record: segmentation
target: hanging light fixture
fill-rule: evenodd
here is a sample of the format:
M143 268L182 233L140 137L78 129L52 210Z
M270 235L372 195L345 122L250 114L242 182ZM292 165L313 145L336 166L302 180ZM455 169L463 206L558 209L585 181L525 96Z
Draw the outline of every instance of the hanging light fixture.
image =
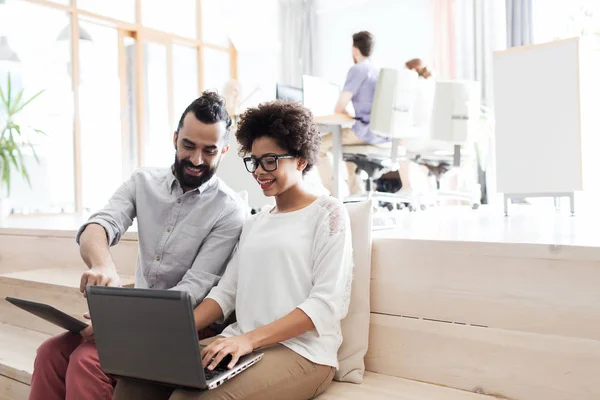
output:
M71 24L67 24L59 33L56 39L56 41L60 49L59 51L64 54L66 60L67 72L70 77L72 76L72 63L70 51L71 51L71 46L70 44L72 36L72 29ZM83 28L82 28L80 23L79 28L79 34L80 60L90 58L86 55L92 54L93 40L92 35ZM80 83L85 80L82 74L80 76Z
M17 54L10 46L6 37L7 36L0 36L0 61L4 61L20 63L20 59Z
M20 59L16 52L9 46L8 40L6 36L6 32L2 32L0 35L0 61L16 62L19 63ZM7 16L8 11L7 8L8 7L7 0L0 0L0 15ZM2 21L1 25L5 25L4 21Z
M57 38L57 41L61 41L68 40L71 38L71 32L72 32L70 24L69 24L62 29ZM79 39L85 41L93 42L92 36L86 31L82 28L80 26L79 31Z

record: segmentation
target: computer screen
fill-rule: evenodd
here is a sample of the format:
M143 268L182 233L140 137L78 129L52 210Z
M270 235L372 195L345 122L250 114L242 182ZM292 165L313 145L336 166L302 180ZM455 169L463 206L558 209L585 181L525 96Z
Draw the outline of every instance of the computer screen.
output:
M323 79L311 76L305 75L303 77L304 107L306 107L312 112L314 116L326 116L334 114L335 107L340 95L340 87Z
M277 84L276 91L276 99L297 102L303 103L303 89L288 85Z

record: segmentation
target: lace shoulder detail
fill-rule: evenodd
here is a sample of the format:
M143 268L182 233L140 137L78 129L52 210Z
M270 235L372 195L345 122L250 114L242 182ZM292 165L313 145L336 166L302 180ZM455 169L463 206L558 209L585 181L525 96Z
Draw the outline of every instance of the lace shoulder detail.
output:
M324 215L322 223L321 230L328 230L328 235L332 236L343 233L346 231L348 225L349 219L346 209L341 201L332 197L325 197L319 201L318 205L323 211L323 215Z

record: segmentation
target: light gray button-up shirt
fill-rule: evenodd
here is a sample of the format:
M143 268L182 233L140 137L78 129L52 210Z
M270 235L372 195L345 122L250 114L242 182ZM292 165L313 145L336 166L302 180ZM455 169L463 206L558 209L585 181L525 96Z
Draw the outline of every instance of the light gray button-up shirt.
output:
M88 224L95 223L104 227L110 246L116 245L137 216L138 230L138 256L135 280L135 288L171 289L189 292L195 304L199 303L219 281L240 235L245 216L242 200L236 193L215 176L198 188L184 193L170 168L141 168L113 194L105 208L95 213L79 230L76 237L78 243L81 234Z

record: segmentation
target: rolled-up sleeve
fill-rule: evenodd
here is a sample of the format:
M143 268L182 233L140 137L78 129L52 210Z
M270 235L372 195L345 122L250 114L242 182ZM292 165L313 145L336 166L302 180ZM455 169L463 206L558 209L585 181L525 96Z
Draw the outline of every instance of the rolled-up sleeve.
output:
M103 227L106 233L109 246L115 246L131 225L136 216L135 195L136 191L133 176L118 188L109 200L108 204L101 210L91 215L87 222L80 227L76 235L76 241L79 245L81 235L87 226L91 224L97 224Z
M171 289L175 290L188 291L196 304L202 301L210 291L219 282L232 255L233 250L238 241L244 220L244 212L242 206L236 203L229 206L201 245L198 253L191 267L185 274L180 282Z
M319 336L330 334L335 334L338 329L340 320L344 318L348 310L353 267L352 256L351 234L348 216L343 206L339 207L331 211L322 223L316 238L316 250L313 271L313 286L308 297L298 308L304 311L312 321Z

